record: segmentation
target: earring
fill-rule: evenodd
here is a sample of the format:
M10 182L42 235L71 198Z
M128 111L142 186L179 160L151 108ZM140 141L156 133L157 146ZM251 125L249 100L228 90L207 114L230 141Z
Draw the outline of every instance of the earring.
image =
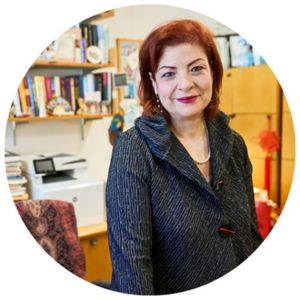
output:
M160 101L158 95L157 93L156 95L157 101L156 99L158 107L161 113L163 113L163 111L161 109Z

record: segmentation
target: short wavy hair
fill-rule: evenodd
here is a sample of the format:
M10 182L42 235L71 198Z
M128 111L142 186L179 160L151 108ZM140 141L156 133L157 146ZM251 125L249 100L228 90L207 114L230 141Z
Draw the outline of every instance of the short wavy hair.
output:
M138 96L143 107L143 117L156 118L152 113L163 114L169 122L170 118L169 113L163 108L161 113L157 106L155 94L152 83L149 77L149 72L151 72L154 78L157 70L159 61L163 54L166 47L178 45L184 43L197 44L203 47L207 56L209 64L213 74L213 95L211 101L204 111L204 118L208 120L214 118L217 114L219 110L220 98L220 93L222 84L223 72L223 65L217 47L214 34L206 25L194 20L185 19L183 20L174 20L164 23L153 30L144 41L139 53L139 67L141 79L138 89Z

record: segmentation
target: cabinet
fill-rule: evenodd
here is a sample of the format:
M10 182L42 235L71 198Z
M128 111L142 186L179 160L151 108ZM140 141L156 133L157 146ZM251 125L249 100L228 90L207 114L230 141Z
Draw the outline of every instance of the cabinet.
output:
M85 256L86 264L87 280L90 282L97 280L111 280L112 272L112 268L110 256L109 251L107 230L107 226L106 222L104 223L78 228L78 234Z
M253 182L255 187L264 188L264 159L266 154L257 143L256 145L251 138L257 137L260 133L268 128L268 116L271 116L272 120L271 130L276 132L280 135L282 130L281 119L281 109L282 97L281 88L274 74L268 65L263 65L252 67L228 69L224 70L223 87L221 98L221 110L232 116L230 122L230 126L241 135L244 139L248 149L248 153L253 166ZM280 204L280 151L272 152L271 159L271 184L270 199ZM287 180L290 184L291 180Z
M282 117L282 141L281 164L280 190L281 194L281 208L283 208L287 200L293 178L295 165L295 135L292 117L288 104L287 99L283 93Z

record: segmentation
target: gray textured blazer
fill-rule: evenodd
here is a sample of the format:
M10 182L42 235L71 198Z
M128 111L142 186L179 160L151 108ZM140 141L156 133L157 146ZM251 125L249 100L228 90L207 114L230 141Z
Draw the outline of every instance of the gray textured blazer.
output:
M202 286L224 275L239 265L253 253L263 241L258 229L255 210L252 180L252 167L248 157L246 146L241 136L229 127L229 117L220 111L215 119L207 121L211 151L212 182L208 184L189 154L174 134L170 131L166 120L159 115L154 121L141 117L137 119L134 127L118 136L113 152L109 173L106 192L107 218L110 253L113 267L111 290L124 293L145 295L156 294L168 294L180 292ZM219 228L227 229L226 224L230 224L232 233Z

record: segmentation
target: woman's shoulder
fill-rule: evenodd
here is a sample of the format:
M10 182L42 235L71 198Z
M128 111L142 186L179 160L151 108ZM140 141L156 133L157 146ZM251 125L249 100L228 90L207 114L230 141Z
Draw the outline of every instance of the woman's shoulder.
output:
M218 126L222 127L222 129L227 131L231 133L233 143L237 145L237 146L241 146L244 147L245 143L245 142L242 136L238 132L231 128L230 123L231 117L222 111L220 110L215 120L215 123L219 125Z
M140 133L136 126L134 126L123 132L118 134L113 148L113 152L119 152L123 153L123 157L128 156L132 155L131 154L144 156L146 157L150 151L147 143L143 136Z

